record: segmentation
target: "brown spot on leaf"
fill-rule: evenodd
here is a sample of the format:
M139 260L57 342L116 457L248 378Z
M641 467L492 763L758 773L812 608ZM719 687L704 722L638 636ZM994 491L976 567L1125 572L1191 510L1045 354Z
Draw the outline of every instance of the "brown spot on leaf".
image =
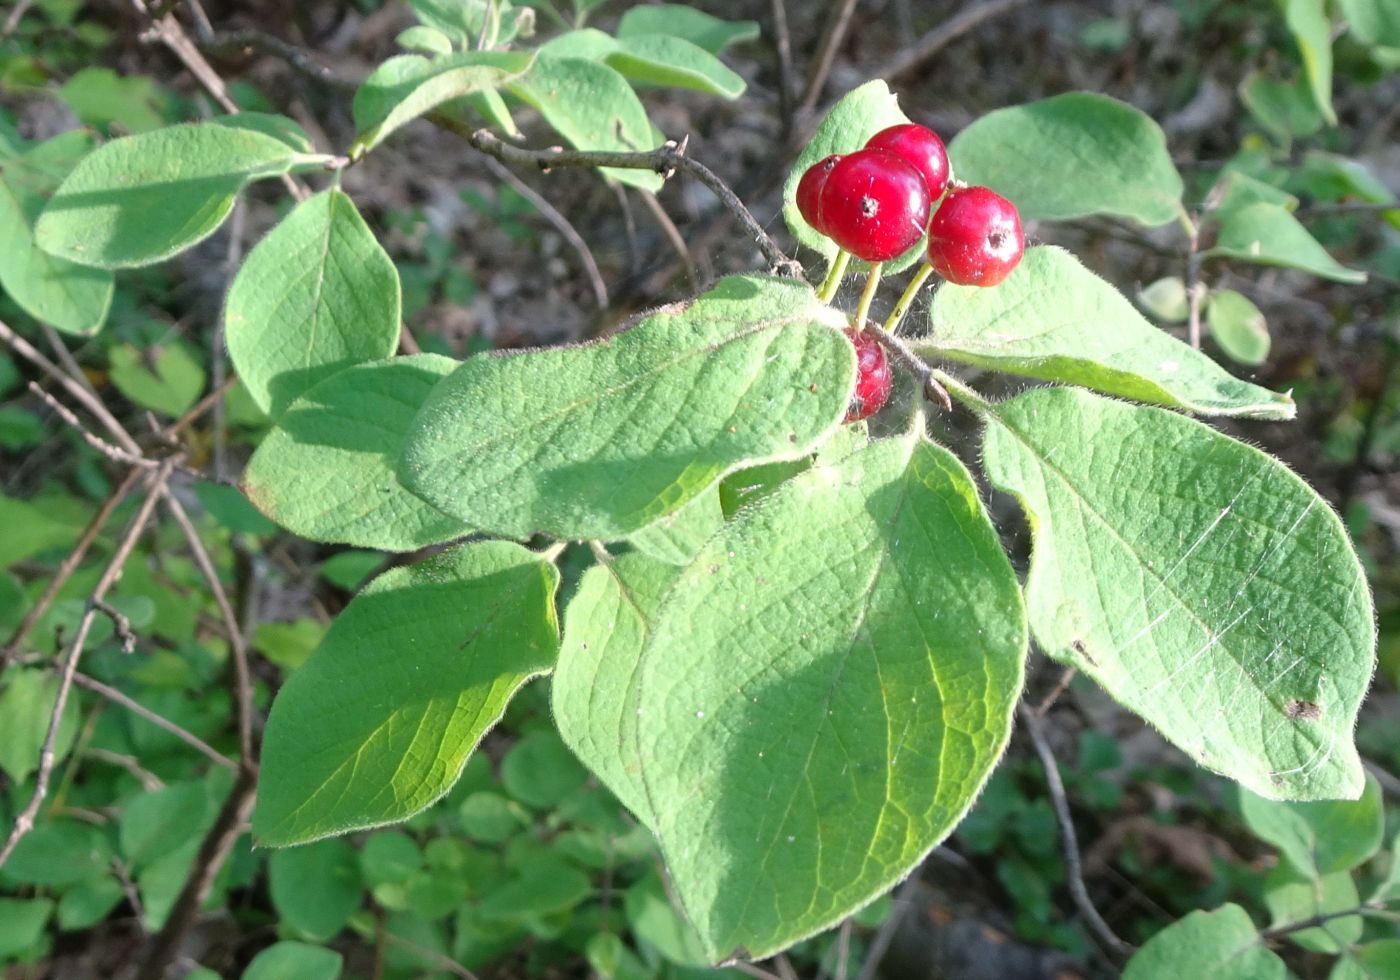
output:
M1078 638L1073 638L1070 643L1072 649L1092 665L1097 667L1098 663L1093 656L1089 654L1082 640Z
M1295 699L1285 703L1283 711L1289 718L1313 721L1319 720L1322 716L1322 710L1320 706L1313 702Z

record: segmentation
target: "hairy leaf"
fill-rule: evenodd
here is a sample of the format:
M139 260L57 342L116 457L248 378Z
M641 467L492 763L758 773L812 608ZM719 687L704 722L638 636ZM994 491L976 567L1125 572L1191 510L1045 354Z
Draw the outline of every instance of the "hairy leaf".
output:
M729 45L758 39L761 32L759 24L754 21L726 21L684 4L652 4L631 6L621 17L616 32L619 39L642 35L667 34L684 39L712 54L717 54Z
M1338 282L1358 284L1366 280L1366 273L1343 266L1330 256L1324 248L1288 210L1275 203L1261 201L1239 209L1228 215L1221 226L1216 244L1206 255L1222 255L1251 263L1295 268Z
M1157 933L1129 962L1123 974L1123 980L1179 980L1184 977L1209 977L1213 980L1283 980L1287 972L1283 960L1264 946L1247 912L1238 905L1228 904L1210 912L1195 911Z

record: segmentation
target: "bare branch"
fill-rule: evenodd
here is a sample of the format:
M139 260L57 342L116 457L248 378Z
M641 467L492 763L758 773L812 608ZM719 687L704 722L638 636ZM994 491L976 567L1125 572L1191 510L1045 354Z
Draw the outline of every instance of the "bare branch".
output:
M1090 898L1082 876L1082 866L1077 838L1065 791L1053 753L1045 737L1041 720L1034 710L1023 701L1017 704L1017 712L1029 735L1044 770L1048 789L1061 834L1062 851L1070 893L1081 915L1092 932L1112 953L1125 959L1133 954L1135 947L1118 937L1104 920Z
M938 403L947 411L952 411L952 402L948 392L935 375L935 371L930 365L899 338L872 323L867 323L864 329L878 340L882 346L913 374L920 384L922 393L927 400Z
M888 80L892 81L917 69L950 43L989 19L1012 11L1026 4L1027 0L989 0L980 4L966 6L959 13L928 32L907 48L892 62L882 66L881 74Z
M89 602L89 607L102 613L111 621L124 653L129 655L135 652L137 640L128 618L113 606L103 600L93 597Z
M835 0L835 5L820 42L815 61L809 75L801 103L796 114L800 118L808 116L814 109L823 89L835 59L835 54L844 40L858 0Z
M340 93L354 93L359 83L355 80L343 77L316 61L301 49L265 32L251 29L243 29L213 35L207 42L201 40L201 46L204 51L219 58L252 51L275 57L285 62L301 75Z
M104 698L130 711L176 737L221 767L234 771L238 768L236 763L184 728L147 708L121 691L78 671L72 680L77 686L90 690Z

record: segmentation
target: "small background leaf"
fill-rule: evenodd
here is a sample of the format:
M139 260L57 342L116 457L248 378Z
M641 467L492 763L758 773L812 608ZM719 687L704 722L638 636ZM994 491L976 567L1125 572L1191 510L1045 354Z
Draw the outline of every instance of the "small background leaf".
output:
M1259 365L1267 360L1271 344L1267 323L1262 313L1248 298L1233 290L1218 290L1210 295L1207 307L1207 319L1212 336L1227 355L1236 362L1247 365Z
M1238 905L1228 904L1210 912L1196 910L1159 932L1141 948L1128 964L1123 974L1124 980L1178 980L1185 977L1209 977L1213 980L1283 980L1287 971L1283 960L1263 945L1249 915Z

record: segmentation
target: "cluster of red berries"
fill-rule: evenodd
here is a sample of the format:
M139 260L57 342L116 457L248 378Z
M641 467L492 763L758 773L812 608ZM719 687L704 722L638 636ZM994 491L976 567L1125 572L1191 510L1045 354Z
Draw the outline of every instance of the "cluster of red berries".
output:
M1024 251L1024 238L1016 206L987 188L952 182L946 148L936 133L915 123L888 127L870 138L863 149L850 154L829 156L807 169L797 186L796 203L805 222L852 255L869 263L882 263L903 254L928 233L927 264L947 281L962 285L994 286L1002 282L1018 264ZM884 349L858 325L847 332L856 346L859 368L857 390L845 421L864 419L882 408L890 393L891 375Z

